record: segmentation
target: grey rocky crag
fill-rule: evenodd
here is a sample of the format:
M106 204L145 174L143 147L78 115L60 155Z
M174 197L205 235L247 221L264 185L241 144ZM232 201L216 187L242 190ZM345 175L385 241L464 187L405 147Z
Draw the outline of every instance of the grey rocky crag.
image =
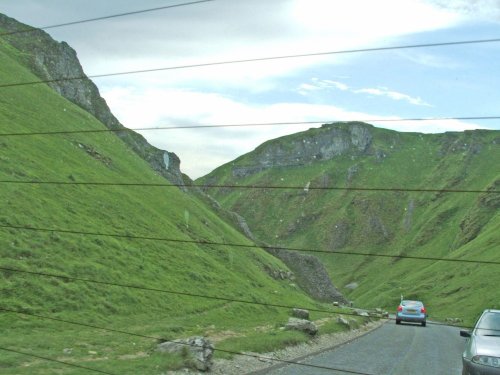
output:
M0 13L0 27L3 31L3 37L24 55L23 62L40 80L45 82L63 97L87 111L100 121L115 134L152 167L151 168L174 184L183 185L184 178L180 170L180 159L173 153L161 150L149 144L143 136L125 128L111 112L106 102L101 96L97 87L85 74L74 50L65 42L57 42L47 33L41 30L30 27ZM29 35L25 32L18 32L24 30L29 31Z
M275 140L264 143L253 152L253 165L237 165L232 168L232 177L246 177L263 171L270 168L282 167L282 168L306 165L318 161L329 160L337 156L346 155L363 155L373 151L371 148L373 137L371 125L360 123L349 123L349 126L330 125L326 124L320 129L314 132L305 132L293 137L288 137L284 143ZM351 170L351 176L357 170Z

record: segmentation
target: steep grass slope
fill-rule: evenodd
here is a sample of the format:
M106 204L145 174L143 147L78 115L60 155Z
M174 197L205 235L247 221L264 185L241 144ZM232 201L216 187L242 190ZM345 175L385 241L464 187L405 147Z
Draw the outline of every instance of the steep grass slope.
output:
M151 170L150 166L113 134L104 132L29 136L0 136L0 267L188 293L288 305L317 306L288 280L275 280L267 273L274 270L288 270L282 263L262 250L198 244L195 241L250 244L248 240L219 218L194 196L173 187L64 185L11 183L16 181L102 182L169 183ZM282 309L90 283L5 271L0 271L0 308L21 311L168 339L181 338L196 334L218 337L217 346L224 348L224 337L232 337L228 349L259 350L255 337L255 327L272 327L287 320L288 310ZM156 341L2 311L0 315L0 347L122 374L155 374L180 365L181 359L149 354ZM0 133L22 133L67 130L106 129L93 116L68 101L43 84L0 88ZM0 370L2 374L65 374L88 373L84 370L13 353L1 351ZM19 63L20 52L0 39L0 84L36 80L35 76ZM275 332L260 339L261 344L301 341L303 337L296 334ZM59 230L125 235L130 238L63 233ZM134 239L138 236L172 239L182 242ZM47 228L53 231L22 230L7 227ZM251 337L247 346L245 336Z
M126 131L117 131L125 128L111 112L106 102L100 95L98 88L91 80L87 78L79 61L75 50L65 42L57 42L46 32L21 23L14 19L0 13L0 27L2 31L4 40L19 51L16 61L24 66L40 80L44 81L55 91L68 100L91 114L109 129L113 129L116 135L138 155L148 163L152 169L173 183L183 185L185 176L181 175L179 158L173 153L158 149L148 143L144 137L138 133ZM19 82L13 77L5 77L6 82L12 83ZM69 77L82 79L60 79ZM169 163L164 163L167 158ZM29 32L19 32L20 30Z
M205 189L228 208L244 216L256 236L272 245L325 251L320 255L337 287L352 284L342 291L358 305L396 307L401 295L426 300L433 318L459 317L471 322L479 311L487 307L499 307L500 293L497 286L500 281L500 265L486 265L350 255L356 253L496 261L500 261L500 132L479 130L460 133L431 134L401 133L380 129L361 123L338 123L266 142L255 150L217 169L196 182L207 185L297 187L298 189L233 188ZM425 192L426 189L461 190L495 190L496 193ZM378 188L390 191L369 190Z

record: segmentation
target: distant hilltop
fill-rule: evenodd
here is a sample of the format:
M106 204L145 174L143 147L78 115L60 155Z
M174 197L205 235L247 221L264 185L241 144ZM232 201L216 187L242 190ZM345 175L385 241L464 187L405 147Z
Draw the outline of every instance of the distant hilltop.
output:
M254 164L249 166L234 166L233 171L233 177L244 177L272 167L285 167L305 165L316 161L329 160L336 156L347 154L358 155L368 153L373 137L373 126L368 124L355 122L357 123L324 124L320 129L311 129L307 131L269 141L258 147L253 153Z
M268 141L259 146L252 152L237 159L230 163L233 177L246 177L266 170L270 168L280 168L304 166L317 162L326 161L343 156L347 156L354 160L360 157L370 157L380 160L397 151L400 147L404 147L402 139L412 138L416 140L427 139L435 139L443 144L439 151L442 155L455 151L478 152L483 142L478 135L492 132L487 130L476 130L463 133L457 132L450 132L442 134L404 133L385 129L376 128L372 125L361 122L339 122L335 123L325 124L320 128L314 128ZM470 138L469 142L461 142L461 135ZM492 141L500 146L500 138Z

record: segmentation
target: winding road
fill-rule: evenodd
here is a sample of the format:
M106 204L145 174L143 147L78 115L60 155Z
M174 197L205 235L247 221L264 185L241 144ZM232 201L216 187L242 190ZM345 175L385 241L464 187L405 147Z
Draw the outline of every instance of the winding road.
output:
M461 375L461 355L466 341L460 337L458 328L428 323L427 328L419 325L407 324L396 325L393 320L373 331L351 342L316 355L310 356L299 362L325 367L345 370L347 371L334 371L325 369L292 365L273 367L258 373L272 375L284 375L319 374L323 375L356 374L395 375L420 375L424 374L433 375Z

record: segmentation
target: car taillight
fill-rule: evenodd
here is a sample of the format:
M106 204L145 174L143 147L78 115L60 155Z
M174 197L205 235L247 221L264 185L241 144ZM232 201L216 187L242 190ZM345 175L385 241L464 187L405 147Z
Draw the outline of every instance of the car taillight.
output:
M424 313L425 315L426 311L425 307L422 307L421 309L421 313Z
M398 312L401 312L402 311L402 307L400 304L397 309Z

